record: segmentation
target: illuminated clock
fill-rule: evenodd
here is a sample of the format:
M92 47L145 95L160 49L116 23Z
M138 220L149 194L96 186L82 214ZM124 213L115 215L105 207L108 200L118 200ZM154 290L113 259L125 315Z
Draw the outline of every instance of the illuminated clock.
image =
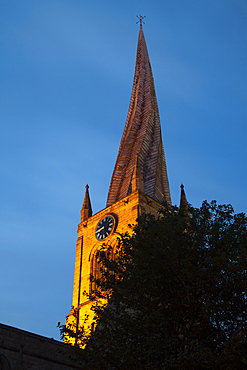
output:
M114 217L111 215L107 215L97 224L95 233L96 237L98 240L102 240L109 236L114 230L116 225L116 221Z

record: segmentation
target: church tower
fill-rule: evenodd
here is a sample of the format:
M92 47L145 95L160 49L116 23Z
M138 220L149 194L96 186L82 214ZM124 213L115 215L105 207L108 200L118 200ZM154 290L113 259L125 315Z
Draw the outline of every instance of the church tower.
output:
M128 224L135 224L138 217L142 212L156 214L162 202L171 203L170 193L162 139L159 114L151 66L141 23L140 25L133 86L127 118L110 184L106 208L92 215L92 210L88 187L87 185L81 212L81 220L78 226L78 237L76 247L72 308L67 319L67 323L72 323L77 327L81 326L86 313L90 316L91 303L83 293L91 290L90 273L97 277L97 263L95 255L103 242L112 246L116 245L118 235L129 230Z

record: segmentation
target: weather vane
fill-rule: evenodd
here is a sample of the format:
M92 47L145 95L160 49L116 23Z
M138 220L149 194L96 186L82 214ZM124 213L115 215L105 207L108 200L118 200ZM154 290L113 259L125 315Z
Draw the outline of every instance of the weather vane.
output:
M139 23L140 23L141 26L143 22L144 25L145 23L143 20L146 16L139 15L135 16L139 19L136 23L136 24Z

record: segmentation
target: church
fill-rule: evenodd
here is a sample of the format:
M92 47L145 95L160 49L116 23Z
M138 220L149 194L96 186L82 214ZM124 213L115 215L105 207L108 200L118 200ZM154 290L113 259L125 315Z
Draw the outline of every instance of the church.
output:
M95 284L89 280L91 275L97 279L100 275L100 268L96 258L96 254L102 244L110 245L114 248L120 234L130 230L129 225L135 224L138 217L143 213L156 215L164 202L170 205L171 200L165 155L162 141L160 120L151 65L142 25L142 17L140 17L140 25L133 85L127 117L115 165L110 183L106 206L107 207L93 215L88 185L87 184L81 212L81 218L78 227L78 237L76 247L72 307L67 319L67 326L76 332L83 324L86 315L90 316L87 322L89 331L92 323L92 311L90 310L92 303L88 297ZM180 206L186 205L186 198L182 185ZM75 342L68 339L68 342Z
M161 128L153 76L150 61L143 31L143 17L139 16L140 24L133 84L128 113L115 165L110 183L106 207L102 210L93 215L89 192L89 188L87 184L81 212L81 218L78 227L78 237L76 245L72 307L67 319L67 325L71 323L76 328L82 325L85 315L90 315L91 304L84 292L89 293L92 288L90 276L99 274L96 254L103 242L112 246L116 245L119 234L129 231L129 224L135 224L138 217L143 213L148 213L156 215L163 202L171 204L168 176L165 156L161 133ZM5 325L1 325L0 369L71 369L80 368L75 365L70 346L57 341ZM187 202L183 187L181 185L181 194L180 207L186 206Z

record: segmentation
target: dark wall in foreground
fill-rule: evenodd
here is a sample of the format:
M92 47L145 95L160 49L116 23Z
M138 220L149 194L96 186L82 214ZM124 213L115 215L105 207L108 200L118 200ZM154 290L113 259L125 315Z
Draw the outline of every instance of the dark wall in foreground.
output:
M52 370L83 369L83 367L78 365L79 355L72 347L61 342L9 326L0 324L0 369L3 370L39 370L43 369Z

